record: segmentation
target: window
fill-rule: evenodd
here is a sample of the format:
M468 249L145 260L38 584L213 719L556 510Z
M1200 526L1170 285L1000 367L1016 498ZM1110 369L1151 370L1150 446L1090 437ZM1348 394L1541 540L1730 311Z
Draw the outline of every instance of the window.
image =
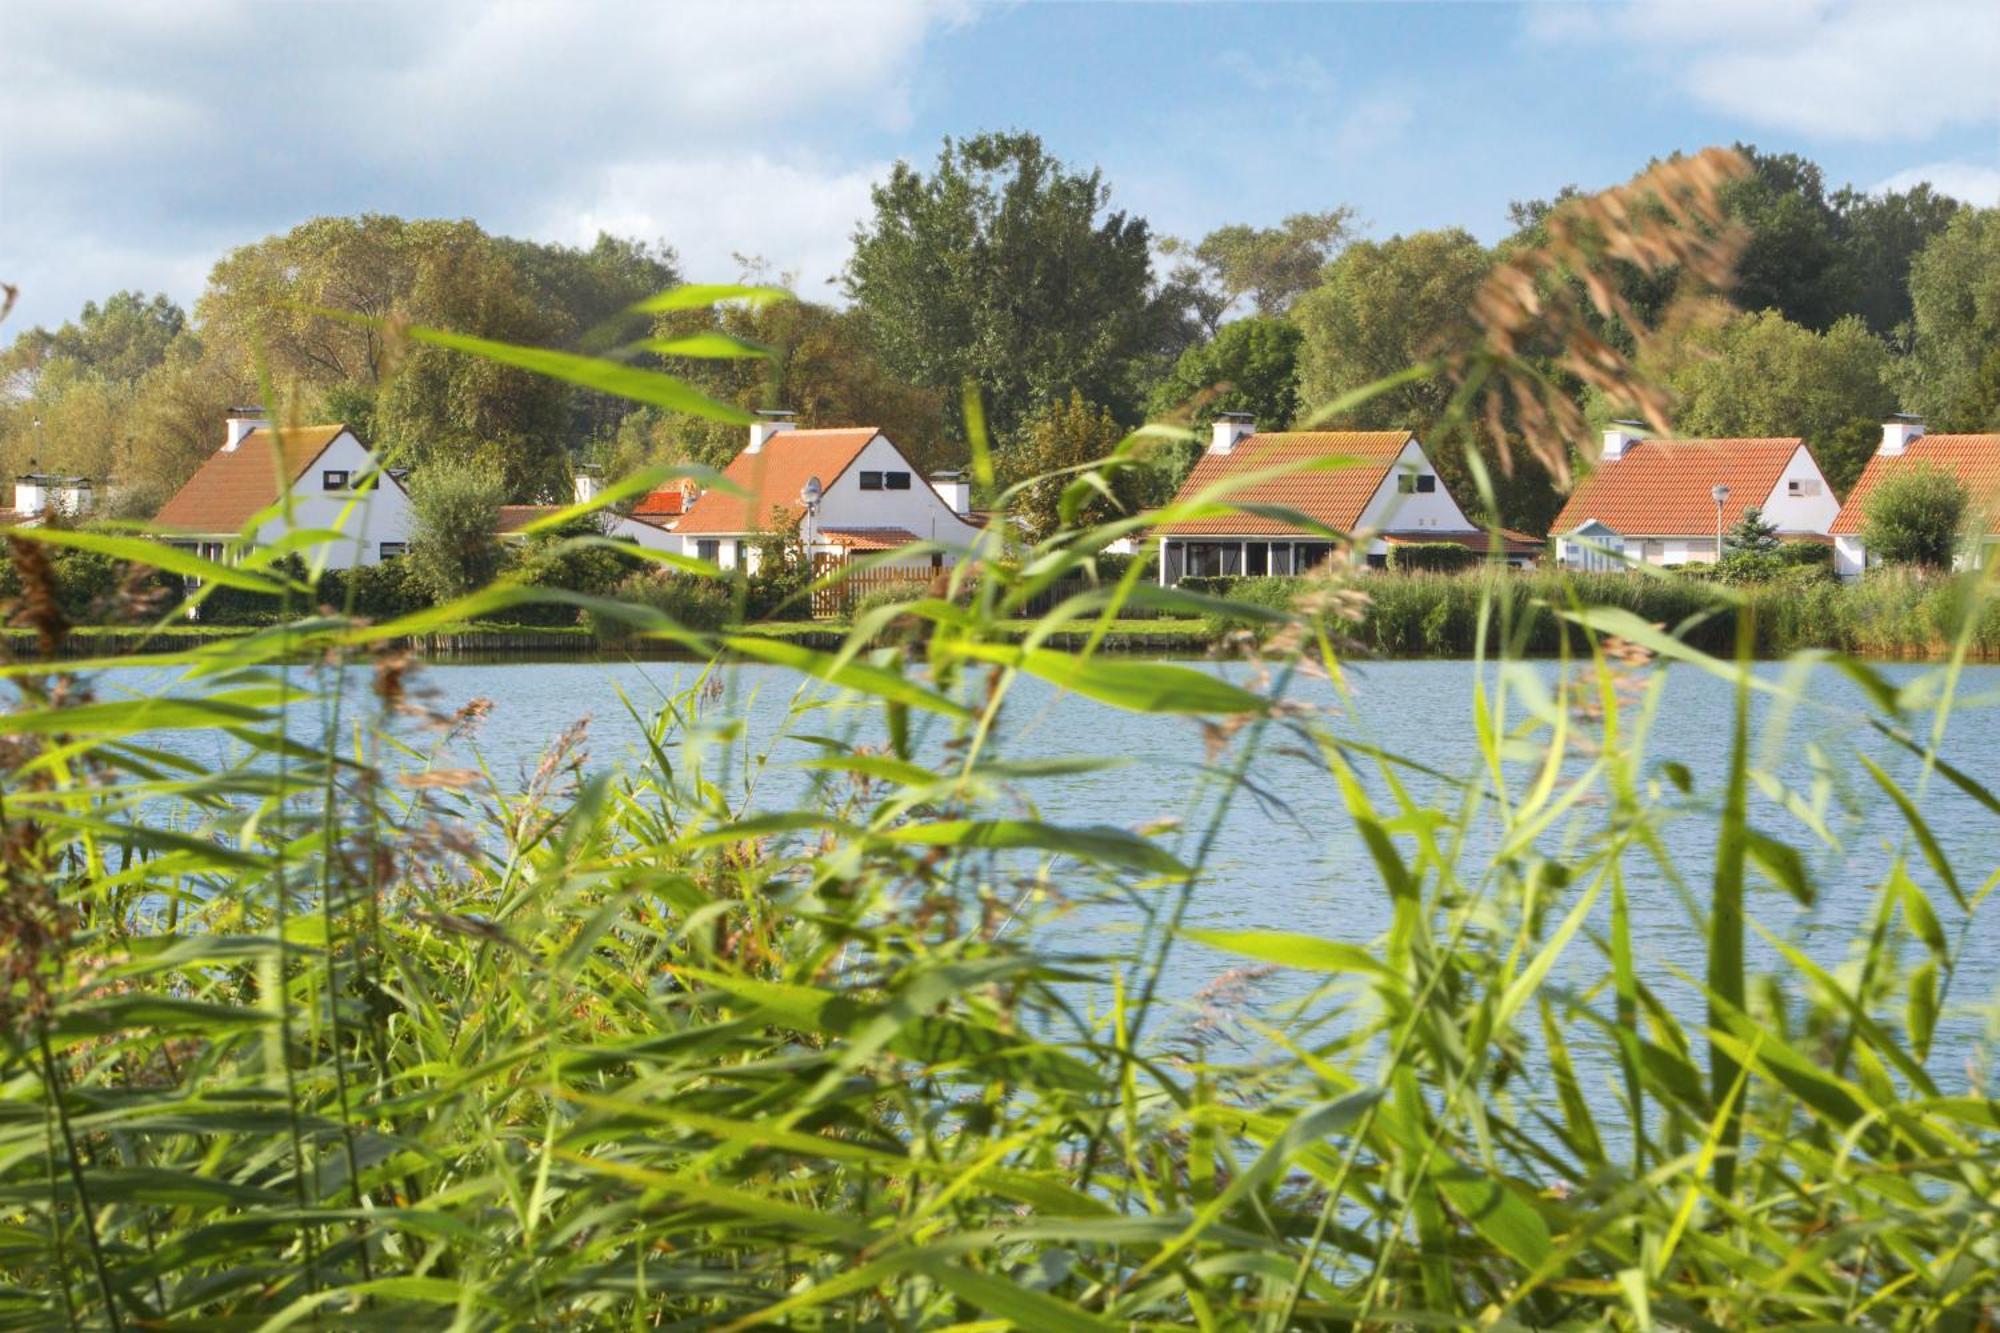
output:
M719 539L698 539L696 545L697 559L713 563L717 560L719 551Z
M1270 573L1274 575L1289 575L1292 571L1292 546L1289 542L1272 543L1270 554Z
M1436 490L1436 477L1432 474L1420 474L1412 472L1404 472L1398 476L1398 489L1400 494L1431 493Z
M322 486L324 491L338 491L347 489L350 481L350 470L328 469L322 471Z
M1416 477L1416 489L1418 493L1435 493L1437 486L1437 477L1432 474L1422 474Z
M1247 543L1245 550L1244 574L1254 576L1263 576L1271 572L1269 566L1269 544L1262 542Z
M1821 483L1816 479L1791 479L1788 483L1787 492L1789 496L1798 497L1815 496L1821 493Z
M884 489L884 474L879 471L864 471L859 473L859 488L864 491L875 491Z
M906 491L911 489L911 474L906 471L890 471L883 474L884 483L886 490L899 490Z
M401 556L405 553L407 546L404 542L386 541L380 543L378 549L378 559L386 560Z
M1299 543L1296 549L1295 566L1296 572L1303 573L1311 570L1326 562L1331 554L1331 545L1327 543Z

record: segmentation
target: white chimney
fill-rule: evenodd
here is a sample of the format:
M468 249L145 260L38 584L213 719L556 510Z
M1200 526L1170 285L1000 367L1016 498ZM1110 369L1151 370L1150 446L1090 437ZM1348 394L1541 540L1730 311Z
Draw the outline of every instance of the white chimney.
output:
M1255 424L1253 416L1247 413L1226 412L1218 414L1213 424L1209 453L1219 455L1227 455L1233 452L1237 444L1255 433Z
M934 474L928 480L933 489L955 514L966 517L970 512L970 485L961 472L947 471Z
M747 453L758 454L770 439L780 432L797 428L793 412L785 409L773 410L759 410L756 414L759 419L750 425Z
M1926 432L1922 416L1898 413L1883 424L1881 441L1877 451L1880 455L1889 457L1900 456L1905 453L1910 442L1922 436Z
M594 468L586 466L576 469L573 480L575 503L581 505L591 503L602 488L601 481Z
M222 451L233 453L250 432L267 426L268 422L260 407L234 407L229 409L226 418L225 444Z
M1619 461L1631 445L1641 442L1644 438L1645 425L1641 422L1627 420L1613 421L1603 434L1603 443L1600 462L1610 463Z
M16 478L14 485L14 509L18 517L23 519L40 515L49 505L49 489L46 483L48 479L38 474L25 474Z

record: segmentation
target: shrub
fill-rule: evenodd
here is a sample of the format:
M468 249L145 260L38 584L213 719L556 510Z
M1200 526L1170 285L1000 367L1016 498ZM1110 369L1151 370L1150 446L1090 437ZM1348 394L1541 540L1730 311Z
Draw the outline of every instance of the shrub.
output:
M504 482L499 472L469 461L447 458L431 461L412 475L407 486L413 518L412 538L406 556L417 579L438 600L456 599L491 582L505 561L497 529Z
M1885 563L1935 569L1950 568L1956 555L1969 504L1967 493L1954 477L1924 465L1894 472L1877 485L1866 501L1863 539L1869 552Z
M647 569L628 575L613 591L618 601L662 612L684 628L700 631L718 630L734 619L735 606L730 584L720 579L678 572ZM633 627L616 618L592 612L586 613L584 620L599 643L606 646L625 645L634 639Z
M1468 546L1447 542L1394 543L1389 547L1388 564L1391 569L1403 572L1454 572L1466 569L1480 562L1480 554Z
M337 611L350 610L357 616L379 623L410 614L431 603L431 596L406 558L399 557L342 571L329 571L321 581L319 595L321 602Z
M150 569L135 578L132 564L97 552L46 546L57 602L65 618L75 625L122 623L149 612L155 616L183 598L184 582L179 576ZM0 549L0 602L13 601L23 589L15 563ZM137 594L139 600L129 600L125 594Z

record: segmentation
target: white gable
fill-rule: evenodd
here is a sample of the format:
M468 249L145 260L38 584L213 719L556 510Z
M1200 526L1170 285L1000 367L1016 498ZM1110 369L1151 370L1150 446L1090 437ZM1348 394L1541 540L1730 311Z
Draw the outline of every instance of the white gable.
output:
M387 476L378 477L365 495L354 489L375 464L374 456L350 430L341 431L292 485L290 527L297 530L337 530L342 536L299 552L308 561L323 557L327 568L343 569L380 561L385 543L393 550L408 544L413 526L407 495L400 484ZM259 544L273 542L286 531L286 521L281 514L262 525L255 536Z
M1482 531L1461 510L1434 468L1419 440L1411 437L1361 513L1358 528L1375 532L1418 532L1426 530L1457 533ZM1430 478L1431 490L1402 491L1401 477Z

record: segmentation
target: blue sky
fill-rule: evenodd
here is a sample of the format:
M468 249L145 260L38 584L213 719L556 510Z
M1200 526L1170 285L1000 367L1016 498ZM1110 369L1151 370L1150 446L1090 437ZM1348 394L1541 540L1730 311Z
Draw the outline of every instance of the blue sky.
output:
M2000 3L1796 1L1720 5L1673 0L1551 4L904 4L886 0L653 4L635 0L396 4L359 0L10 0L0 8L0 278L23 288L13 327L68 318L84 299L132 286L192 301L220 253L318 214L367 210L476 219L493 231L583 243L600 228L669 242L694 278L733 278L735 252L761 255L815 294L839 268L872 183L899 157L929 161L943 136L1004 128L1034 129L1064 159L1102 167L1120 205L1173 235L1346 204L1374 235L1452 224L1497 239L1510 200L1623 180L1655 154L1741 140L1813 156L1836 182L1871 188L1923 179L1984 204L2000 201Z

